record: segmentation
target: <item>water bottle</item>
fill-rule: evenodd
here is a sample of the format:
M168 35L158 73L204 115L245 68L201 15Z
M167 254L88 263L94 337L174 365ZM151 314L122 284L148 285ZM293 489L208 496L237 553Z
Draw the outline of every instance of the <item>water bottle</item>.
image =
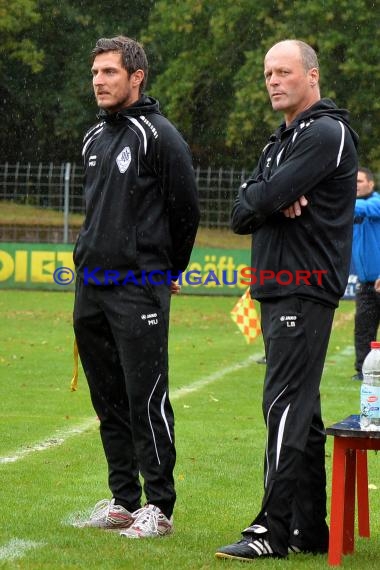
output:
M364 361L362 369L363 375L363 379L361 387L360 404L361 408L360 419L360 425L362 430L369 430L380 431L380 342L371 341L371 349Z

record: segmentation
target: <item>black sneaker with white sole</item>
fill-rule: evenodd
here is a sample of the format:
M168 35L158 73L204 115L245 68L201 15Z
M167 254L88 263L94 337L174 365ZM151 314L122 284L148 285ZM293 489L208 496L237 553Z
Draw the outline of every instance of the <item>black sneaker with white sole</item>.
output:
M271 546L268 537L268 530L264 527L260 525L254 525L243 531L245 535L243 539L233 544L219 548L215 554L215 558L228 559L233 559L246 561L250 561L259 558L266 558L270 557L275 558L282 558L283 556L275 552ZM247 530L249 530L249 535L247 534Z

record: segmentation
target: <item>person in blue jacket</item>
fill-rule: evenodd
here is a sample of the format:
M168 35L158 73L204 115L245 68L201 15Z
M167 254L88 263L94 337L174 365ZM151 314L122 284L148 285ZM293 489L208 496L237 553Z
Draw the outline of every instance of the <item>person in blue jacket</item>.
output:
M355 364L356 373L351 379L360 381L363 379L362 372L363 361L370 350L370 342L376 339L380 321L380 195L375 190L375 182L373 173L367 168L359 167L357 178L357 199L355 205L353 238L352 259L358 278L358 285L356 293L355 336L355 351L356 355Z

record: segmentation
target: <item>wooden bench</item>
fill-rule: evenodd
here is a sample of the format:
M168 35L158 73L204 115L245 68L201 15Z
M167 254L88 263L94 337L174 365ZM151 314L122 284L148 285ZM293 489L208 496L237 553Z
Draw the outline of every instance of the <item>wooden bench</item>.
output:
M327 435L334 436L330 525L330 535L328 557L328 565L341 565L342 554L350 554L354 552L355 491L355 483L357 492L358 524L358 532L361 537L370 537L368 486L367 450L380 450L380 431L365 431L360 428L359 415L352 415L341 421L334 424L326 429Z

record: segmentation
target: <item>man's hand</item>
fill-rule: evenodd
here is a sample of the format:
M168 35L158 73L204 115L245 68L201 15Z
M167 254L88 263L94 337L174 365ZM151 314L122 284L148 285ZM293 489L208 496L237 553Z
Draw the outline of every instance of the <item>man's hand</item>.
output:
M380 293L380 278L379 278L375 281L374 286L374 288L377 293Z
M174 295L179 294L181 290L181 286L176 282L175 281L171 281L170 286L170 291L172 295Z
M294 218L301 215L302 211L301 209L302 207L306 207L308 205L308 201L305 196L301 196L298 201L297 199L291 206L281 211L285 216L286 217L290 218Z

